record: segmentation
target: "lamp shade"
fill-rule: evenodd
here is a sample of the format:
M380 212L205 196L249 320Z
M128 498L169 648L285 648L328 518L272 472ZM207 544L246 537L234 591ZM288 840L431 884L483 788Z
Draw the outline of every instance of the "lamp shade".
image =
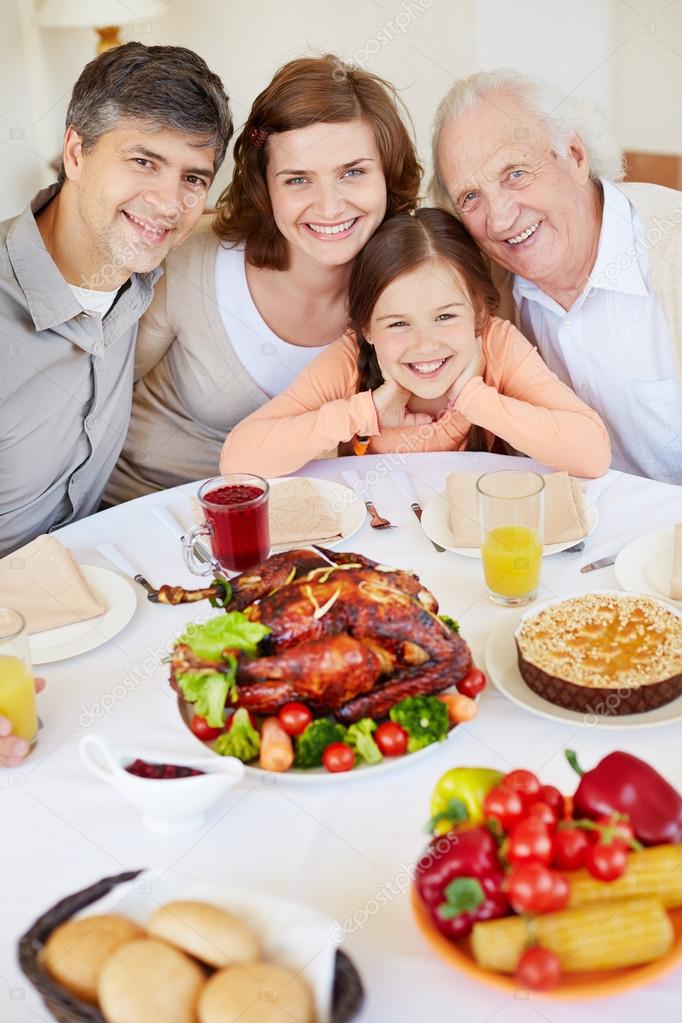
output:
M169 0L42 0L36 11L35 22L44 27L96 27L120 25L153 18L164 12L168 5Z

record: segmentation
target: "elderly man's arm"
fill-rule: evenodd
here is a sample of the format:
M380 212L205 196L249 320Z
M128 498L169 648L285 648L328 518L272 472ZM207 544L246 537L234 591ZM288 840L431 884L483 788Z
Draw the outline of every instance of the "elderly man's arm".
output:
M492 432L518 450L551 467L582 477L598 477L608 470L611 458L610 442L607 430L600 418L551 372L537 352L512 324L502 320L493 320L483 339L486 367L484 378L477 377L467 383L456 400L455 406L470 422Z

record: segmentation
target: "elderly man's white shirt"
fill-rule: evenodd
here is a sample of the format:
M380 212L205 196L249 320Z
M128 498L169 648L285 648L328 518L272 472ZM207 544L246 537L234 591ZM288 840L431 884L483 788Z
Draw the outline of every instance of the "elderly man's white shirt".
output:
M547 365L601 416L610 432L613 468L664 481L682 484L682 395L676 379L669 330L664 311L650 287L650 268L642 221L623 192L615 185L603 180L604 208L597 258L587 286L568 311L534 284L516 275L512 291L524 334L535 344Z

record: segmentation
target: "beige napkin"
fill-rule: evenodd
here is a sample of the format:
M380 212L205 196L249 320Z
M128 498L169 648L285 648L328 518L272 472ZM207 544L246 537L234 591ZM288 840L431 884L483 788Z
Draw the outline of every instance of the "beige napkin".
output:
M551 544L579 540L587 534L587 528L583 494L577 481L563 471L545 476L545 511L544 544ZM450 474L447 481L448 518L453 537L453 545L460 547L479 547L481 540L477 506L476 480L480 477L473 473Z
M670 595L673 599L682 600L682 523L677 523L674 528L672 568L670 591Z
M79 567L72 555L57 539L48 535L41 535L27 545L0 561L0 605L18 610L26 620L28 633L34 633L93 618L104 613L107 609L99 604L88 587Z
M270 539L273 546L335 539L340 535L341 527L339 516L334 512L327 501L315 489L314 485L309 479L295 478L272 486L269 498L269 515Z

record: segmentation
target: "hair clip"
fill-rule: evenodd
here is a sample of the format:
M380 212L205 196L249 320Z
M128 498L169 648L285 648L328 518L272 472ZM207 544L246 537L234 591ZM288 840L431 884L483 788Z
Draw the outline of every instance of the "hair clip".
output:
M251 142L256 148L261 149L263 148L269 136L276 130L269 127L261 127L259 128L254 126L249 129L248 133L248 137Z

